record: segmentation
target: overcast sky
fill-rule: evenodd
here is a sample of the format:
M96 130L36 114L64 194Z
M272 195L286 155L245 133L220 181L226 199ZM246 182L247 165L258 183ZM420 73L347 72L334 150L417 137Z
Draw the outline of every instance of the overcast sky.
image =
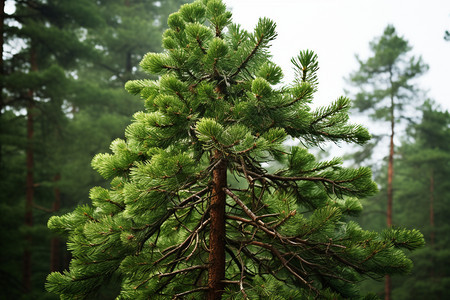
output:
M382 34L385 27L389 24L394 25L399 35L408 40L413 48L411 53L417 56L421 55L424 61L430 66L430 70L418 82L420 87L429 91L428 96L441 104L444 109L450 110L450 41L446 42L443 38L445 30L450 30L450 0L223 0L233 12L233 20L248 30L252 30L260 17L268 17L277 23L278 38L273 42L272 51L274 61L283 68L286 82L291 82L293 75L290 59L298 54L300 50L311 49L319 55L319 91L316 95L316 103L327 104L344 94L343 89L348 86L343 79L358 67L355 57L357 53L362 59L369 55L369 42Z

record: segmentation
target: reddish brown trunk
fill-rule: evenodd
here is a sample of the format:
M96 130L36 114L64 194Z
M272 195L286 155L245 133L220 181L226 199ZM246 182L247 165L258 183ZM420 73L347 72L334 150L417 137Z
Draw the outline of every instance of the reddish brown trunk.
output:
M25 225L31 228L33 225L33 217L32 212L34 193L34 175L33 171L34 159L33 147L32 142L34 133L33 122L33 109L34 111L33 93L29 92L30 99L28 99L27 112L27 140L26 163L27 167L26 188L25 218ZM32 237L28 232L25 238L26 240L23 261L24 266L23 273L23 280L24 288L26 292L31 292L31 251Z
M31 89L28 93L27 116L27 138L26 161L27 172L26 183L26 192L25 215L25 225L30 228L33 226L33 217L32 210L34 198L34 151L33 146L34 124L34 110L35 106L34 99L34 93ZM27 233L23 260L23 284L25 292L27 293L31 292L31 276L32 272L31 265L31 254L32 238L31 234ZM31 68L31 72L37 71L36 53L33 46L31 49L30 58Z
M227 184L227 168L226 161L222 159L220 154L217 150L214 155L215 160L221 160L213 171L213 188L210 207L210 215L211 219L210 224L210 242L209 246L210 250L209 256L208 279L208 291L207 300L214 300L221 299L224 288L223 280L225 279L225 213L226 195L223 189Z
M385 300L389 300L391 296L391 277L388 275L386 275L385 280Z
M391 127L390 148L389 155L388 170L387 195L388 199L387 208L387 223L388 227L392 227L392 216L393 194L393 186L394 164L394 120L392 120L391 123Z
M429 189L430 193L430 231L430 245L433 246L434 246L435 242L435 230L434 211L434 174L433 170L431 170L430 179L430 185Z
M388 227L392 227L393 197L393 188L394 166L394 149L395 117L394 113L395 111L394 96L395 95L391 94L391 104L390 109L391 117L390 115L391 126L390 145L388 167L388 171L387 194L387 223ZM389 275L385 279L385 300L391 300L391 279ZM393 86L392 79L392 72L390 72L391 91Z
M51 240L51 250L50 254L51 258L50 265L50 271L52 272L61 270L60 265L60 239L54 236ZM55 186L54 191L54 196L55 198L53 204L53 210L54 212L59 211L60 207L61 198L61 194L59 188ZM54 183L57 184L61 177L60 174L56 174L54 178Z

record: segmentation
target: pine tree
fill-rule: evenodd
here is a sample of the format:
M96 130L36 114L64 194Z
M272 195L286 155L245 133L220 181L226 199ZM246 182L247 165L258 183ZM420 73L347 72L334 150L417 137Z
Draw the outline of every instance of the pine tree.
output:
M0 138L2 158L0 170L2 178L7 178L8 183L2 186L2 202L15 217L18 209L22 210L21 215L25 215L25 226L15 227L15 233L7 232L1 235L8 235L7 240L15 240L13 252L17 253L23 249L23 258L18 260L23 262L22 286L13 292L11 288L1 292L12 292L6 297L15 297L14 293L27 294L32 298L32 291L44 283L37 280L39 272L32 271L41 261L41 257L46 257L47 251L41 250L42 243L35 243L33 237L40 236L41 240L47 240L48 236L42 233L46 231L43 225L48 217L39 212L35 214L36 208L44 208L47 212L51 210L53 188L48 186L57 173L56 162L50 154L49 149L57 143L66 120L63 109L66 89L71 80L69 73L76 63L74 52L79 59L88 54L87 48L79 39L80 30L94 25L97 21L95 17L95 5L89 1L70 2L66 1L15 1L15 13L9 15L2 12L2 49L10 52L2 52L2 98L0 110L2 114ZM8 253L12 250L2 248L2 257L11 259ZM16 270L6 269L4 274L16 277ZM2 228L11 227L5 224L2 211ZM8 278L7 282L17 282L18 278ZM19 197L15 189L20 189L24 196ZM25 130L15 127L20 124ZM48 272L47 264L44 273Z
M350 83L356 86L360 91L356 94L355 107L361 112L370 112L371 120L389 122L390 124L390 140L388 160L387 183L387 225L392 227L393 223L392 215L393 195L394 161L395 145L394 147L395 133L395 125L401 118L402 111L406 110L408 104L413 101L417 102L417 90L412 82L417 77L424 73L429 67L423 63L421 57L408 56L411 47L405 39L397 35L395 28L389 24L384 31L383 35L370 43L370 48L374 54L365 61L358 58L359 66L359 70L350 75ZM386 284L385 299L390 299L391 287L389 275L386 279ZM371 152L381 137L380 135L372 145L365 149L366 157L371 154Z
M282 142L289 136L299 138L305 146L319 145L325 141L363 143L370 138L366 128L348 123L349 99L341 97L331 105L314 110L310 108L317 85L318 57L311 51L302 51L292 61L297 70L297 79L290 85L279 87L282 70L270 61L269 46L276 36L275 23L262 17L251 34L231 22L231 14L220 0L198 0L193 3L184 5L168 19L169 28L163 35L164 53L147 53L139 65L148 73L159 75L157 80L142 79L127 82L126 90L143 98L146 110L135 114L134 121L125 131L126 140L118 139L111 143L112 154L97 154L91 164L103 176L111 180L111 188L94 187L90 194L93 206L80 206L71 213L49 219L49 227L69 236L68 246L73 255L69 270L62 273L54 272L48 276L47 289L66 298L89 298L112 279L122 281L117 299L180 299L202 297L209 299L232 298L253 299L257 297L287 299L356 297L358 293L355 283L366 277L376 277L409 271L412 264L401 249L415 249L423 244L423 236L417 231L390 228L380 233L366 231L348 218L362 210L359 200L378 191L368 168L349 169L342 167L340 158L320 162L304 147L293 147L287 152ZM281 167L272 173L263 164L270 159L277 161Z
M84 42L89 45L95 50L93 57L84 63L80 63L77 67L78 80L69 87L68 98L70 105L69 112L71 118L65 132L66 139L61 151L62 157L70 152L71 160L65 159L61 168L63 192L73 205L86 202L90 188L94 185L107 186L107 182L91 170L86 168L95 153L107 151L110 140L124 137L123 128L129 124L130 116L143 108L142 103L123 89L124 84L131 78L144 78L144 73L135 67L130 69L129 64L136 65L148 50L156 52L161 50L161 35L167 27L166 20L170 12L175 11L184 0L164 1L157 6L153 0L139 1L108 0L99 2L99 13L102 20L102 26L98 26L87 31ZM138 37L138 33L148 37L144 40Z
M426 298L431 299L442 299L446 297L449 286L450 271L445 262L450 253L448 249L450 242L448 238L448 232L450 223L447 219L450 196L448 195L450 170L449 166L450 158L450 115L447 111L443 111L432 101L426 101L421 109L422 119L416 124L412 124L409 128L411 138L404 141L399 149L400 156L396 167L400 170L398 176L398 182L395 187L398 192L395 200L402 204L396 211L404 226L419 228L424 234L427 242L427 246L413 254L413 259L418 268L413 271L410 277L400 280L396 284L397 288L393 290L396 299Z
M3 182L0 188L2 213L1 224L4 229L1 238L7 246L2 247L0 276L2 280L1 298L14 299L24 295L20 263L23 258L17 255L22 249L24 232L34 237L30 251L32 259L26 270L34 291L26 296L35 299L43 297L45 276L49 270L63 270L68 256L59 245L61 241L44 226L52 214L71 211L77 204L85 202L92 185L108 185L94 171L80 167L88 165L94 154L107 149L111 140L123 136L123 129L129 122L129 115L142 108L142 104L123 89L127 53L132 52L133 64L146 53L143 48L159 51L168 11L174 11L183 1L165 1L159 4L154 1L128 1L128 6L123 0L102 2L101 6L89 1L51 1L23 1L15 3L16 11L11 14L1 14L5 21L5 45L2 83L0 131L0 166ZM33 226L24 230L23 221L26 178L25 150L27 142L25 106L26 102L22 97L27 94L30 84L35 84L36 113L33 119L33 175L34 183L29 185L34 193L31 207ZM38 39L37 48L41 53L35 57L40 68L35 72L30 72L30 39ZM130 32L140 32L150 37L146 42L140 41L140 47L134 47L138 37L131 37ZM128 76L143 77L134 68ZM115 66L112 71L102 65ZM139 27L149 28L144 33ZM51 65L53 72L48 70Z

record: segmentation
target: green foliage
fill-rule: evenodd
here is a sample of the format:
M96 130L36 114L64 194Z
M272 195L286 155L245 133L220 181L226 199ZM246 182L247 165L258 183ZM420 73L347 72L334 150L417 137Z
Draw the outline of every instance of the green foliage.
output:
M144 73L134 67L149 49L159 51L162 31L166 28L165 20L168 14L186 0L162 1L159 6L155 1L124 1L120 0L96 1L85 0L75 1L66 0L52 1L35 0L29 1L9 1L16 9L11 15L5 13L3 27L4 47L9 53L2 59L2 94L0 100L0 176L5 179L0 189L2 206L1 225L5 230L1 237L7 246L2 247L0 268L2 285L0 299L53 299L57 296L46 292L44 286L45 278L50 268L64 270L68 255L59 239L44 226L51 215L60 215L72 210L75 206L86 202L90 187L97 185L108 186L92 169L86 168L95 153L106 151L111 140L124 137L123 129L129 122L129 116L143 106L123 90L123 85L130 77L139 78ZM32 146L34 162L32 187L33 191L33 226L24 226L26 171L26 148ZM32 284L30 292L22 281L22 263L25 249L30 250L32 267ZM117 194L110 193L113 202L108 202L105 195L98 195L98 191L91 196L105 214L115 213ZM33 117L33 136L27 138L27 114ZM108 297L108 288L103 288L96 298ZM124 160L116 158L112 163L124 168Z
M394 198L394 221L397 226L403 226L407 228L418 228L424 235L427 243L424 247L414 252L411 256L415 266L408 277L393 277L393 288L392 295L397 299L423 298L438 299L444 297L448 284L449 271L444 262L448 257L448 250L449 241L447 234L449 227L447 215L448 211L448 182L449 140L450 136L449 127L450 118L448 112L442 111L431 101L426 101L421 108L422 116L419 122L411 124L407 130L408 135L403 139L398 151L399 155L396 161L395 167L398 171L394 186L396 192ZM385 223L384 205L385 187L382 186L380 194L368 200L361 217L361 223L370 228L378 228ZM418 234L417 230L404 234L401 229L396 228L391 231L384 232L383 235L400 246L404 246L408 249L417 247L415 243L411 244L403 242L411 234ZM363 287L369 290L374 290L379 294L383 294L383 287L373 282L369 282ZM376 177L377 181L382 181L386 170L385 166ZM391 238L393 234L399 235L395 239ZM434 225L430 216L434 217Z
M402 118L409 108L414 108L419 106L424 101L419 96L419 90L413 80L423 74L428 70L428 66L423 61L421 57L416 57L409 54L412 48L404 38L398 35L395 29L392 25L388 25L381 36L376 38L370 43L371 54L365 61L357 57L360 68L349 76L349 83L356 88L354 107L355 111L366 114L374 121L385 122L391 122L391 135L394 136L394 127L396 123L400 123ZM376 136L360 153L356 154L356 162L359 162L370 157L375 147L386 133L380 133L380 136Z
M270 61L269 46L276 36L275 25L270 19L261 18L251 34L231 23L231 14L219 0L198 0L182 7L168 18L169 29L163 35L164 52L146 54L140 65L145 71L160 76L153 81L139 79L128 82L125 87L130 93L141 96L147 110L135 114L133 123L125 129L126 138L115 140L111 145L112 154L97 154L92 161L93 166L103 177L111 179L111 188L94 187L91 191L92 207L81 207L66 215L51 217L49 227L60 232L67 232L73 257L68 272L49 274L46 288L64 298L88 298L114 278L119 278L120 284L116 299L203 298L208 288L208 269L213 263L210 259L210 228L215 208L211 203L219 193L225 193L225 270L225 297L240 299L267 298L353 298L359 295L356 284L364 278L409 272L412 263L400 248L414 249L423 243L423 237L417 231L393 230L380 234L363 230L349 218L361 210L360 199L375 194L377 190L368 168L351 169L343 167L340 159L319 162L303 147L284 148L283 143L288 136L299 138L304 145L319 145L326 141L364 143L371 138L364 127L348 124L349 99L342 97L328 107L311 111L310 105L317 86L317 56L311 51L302 52L293 61L299 75L292 85L281 88L274 86L283 77L280 68ZM270 158L277 161L281 167L269 173L264 163ZM218 180L221 176L235 179L219 186Z

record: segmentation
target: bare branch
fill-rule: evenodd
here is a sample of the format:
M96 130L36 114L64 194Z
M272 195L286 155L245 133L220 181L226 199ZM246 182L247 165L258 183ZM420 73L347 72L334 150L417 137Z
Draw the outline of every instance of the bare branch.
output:
M204 291L208 290L208 287L199 287L201 288L197 288L189 291L184 292L174 295L175 296L171 299L173 300L177 299L188 294L195 293L195 292Z
M168 273L163 273L158 275L159 278L163 277L176 275L180 273L188 272L193 270L202 269L207 269L207 266L203 265L195 265L197 266L192 266L187 268L178 270Z

